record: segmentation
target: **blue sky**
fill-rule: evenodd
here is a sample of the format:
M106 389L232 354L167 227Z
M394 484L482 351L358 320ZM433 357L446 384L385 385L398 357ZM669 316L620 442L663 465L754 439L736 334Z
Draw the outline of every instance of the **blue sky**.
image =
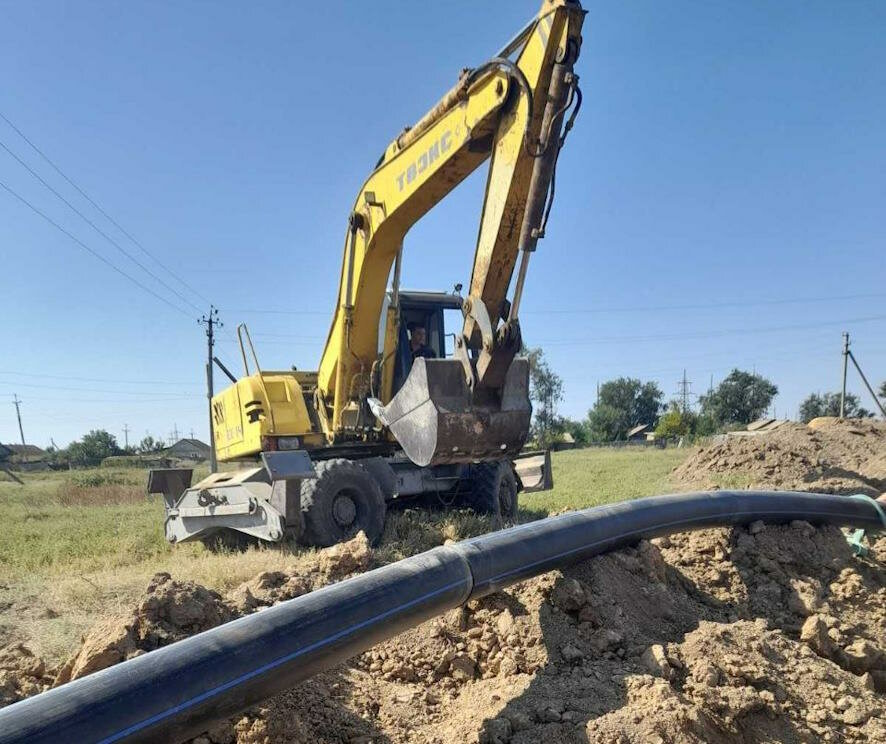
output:
M581 417L594 401L596 383L621 374L655 380L670 396L684 368L698 393L737 366L762 372L778 384L777 414L793 416L806 393L839 387L841 331L851 330L858 359L877 383L886 377L886 251L886 46L886 4L879 2L589 2L579 71L586 101L558 169L557 200L546 237L532 261L522 312L525 341L542 347L566 383L562 413ZM199 294L187 290L111 225L0 119L0 139L119 244L200 309L213 300L226 323L218 354L238 370L233 331L238 321L249 322L264 366L316 366L334 301L348 209L361 183L389 139L424 113L453 83L459 70L490 58L537 10L537 0L429 3L378 1L372 3L4 2L0 42L0 110L129 233ZM181 309L175 310L119 275L0 188L0 441L18 440L12 394L19 394L28 441L64 444L93 427L131 436L206 433L202 335L195 310L128 260L0 148L0 180L92 248ZM404 286L437 289L468 281L485 175L481 169L407 235Z

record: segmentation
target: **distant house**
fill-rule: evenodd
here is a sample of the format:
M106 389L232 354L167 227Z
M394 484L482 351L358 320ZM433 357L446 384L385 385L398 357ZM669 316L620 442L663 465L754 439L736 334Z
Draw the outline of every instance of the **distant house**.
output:
M763 418L751 423L747 425L746 430L728 432L729 436L756 436L769 433L789 423L787 419L781 419Z
M646 442L649 438L648 434L650 434L650 426L647 424L642 424L634 427L627 432L627 440L633 442Z
M551 447L554 451L558 451L574 449L576 445L575 437L569 432L565 432L560 435L556 441L552 443Z
M45 470L49 468L47 452L34 445L7 444L5 445L0 445L0 459L3 459L3 449L12 453L5 458L6 464L15 469L25 471L36 471Z
M190 438L182 438L164 451L167 456L182 459L198 461L208 459L210 455L210 446L199 440Z

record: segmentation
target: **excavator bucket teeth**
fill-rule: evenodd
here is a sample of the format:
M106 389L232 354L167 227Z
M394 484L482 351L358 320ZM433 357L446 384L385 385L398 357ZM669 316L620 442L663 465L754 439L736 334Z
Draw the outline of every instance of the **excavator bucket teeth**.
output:
M501 390L474 395L466 383L464 369L458 360L417 358L405 383L387 406L376 408L376 415L390 430L410 459L419 466L511 458L520 451L528 435L532 410L529 395L529 365L527 359L518 358L512 362Z

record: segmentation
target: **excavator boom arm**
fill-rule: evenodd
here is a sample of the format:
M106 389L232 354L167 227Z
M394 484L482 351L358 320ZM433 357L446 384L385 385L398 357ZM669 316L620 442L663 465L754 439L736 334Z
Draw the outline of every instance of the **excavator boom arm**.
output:
M500 394L520 342L517 312L528 256L543 231L542 218L558 148L563 114L576 81L571 69L579 53L584 12L574 0L545 0L537 17L495 58L474 70L464 72L455 86L415 125L392 142L362 188L351 212L346 237L338 301L318 372L317 407L332 440L348 439L367 429L366 400L379 398L386 403L392 397L391 357L396 338L399 265L404 236L418 220L487 159L490 165L468 297L465 302L465 327L457 350L470 391L495 390ZM379 358L378 339L379 319L391 270L396 261L394 299L388 318L385 350ZM512 304L506 298L521 249L523 254Z

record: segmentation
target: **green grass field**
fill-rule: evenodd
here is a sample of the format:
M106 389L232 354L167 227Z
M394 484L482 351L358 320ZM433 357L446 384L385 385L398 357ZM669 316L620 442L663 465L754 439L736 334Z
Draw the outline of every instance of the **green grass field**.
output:
M163 536L161 498L144 496L145 471L89 471L23 474L24 486L0 479L0 519L4 528L0 542L0 644L22 639L49 661L60 661L74 648L79 637L100 616L129 608L156 571L168 571L176 578L194 580L224 592L262 571L290 567L305 550L294 546L250 549L244 553L211 553L198 544L169 545ZM686 456L687 450L629 449L588 449L557 453L553 457L555 488L549 492L521 496L521 520L530 520L554 513L665 492L669 472ZM450 539L460 539L489 530L489 520L466 512L447 513L408 509L390 513L382 545L377 552L379 562L394 560Z

